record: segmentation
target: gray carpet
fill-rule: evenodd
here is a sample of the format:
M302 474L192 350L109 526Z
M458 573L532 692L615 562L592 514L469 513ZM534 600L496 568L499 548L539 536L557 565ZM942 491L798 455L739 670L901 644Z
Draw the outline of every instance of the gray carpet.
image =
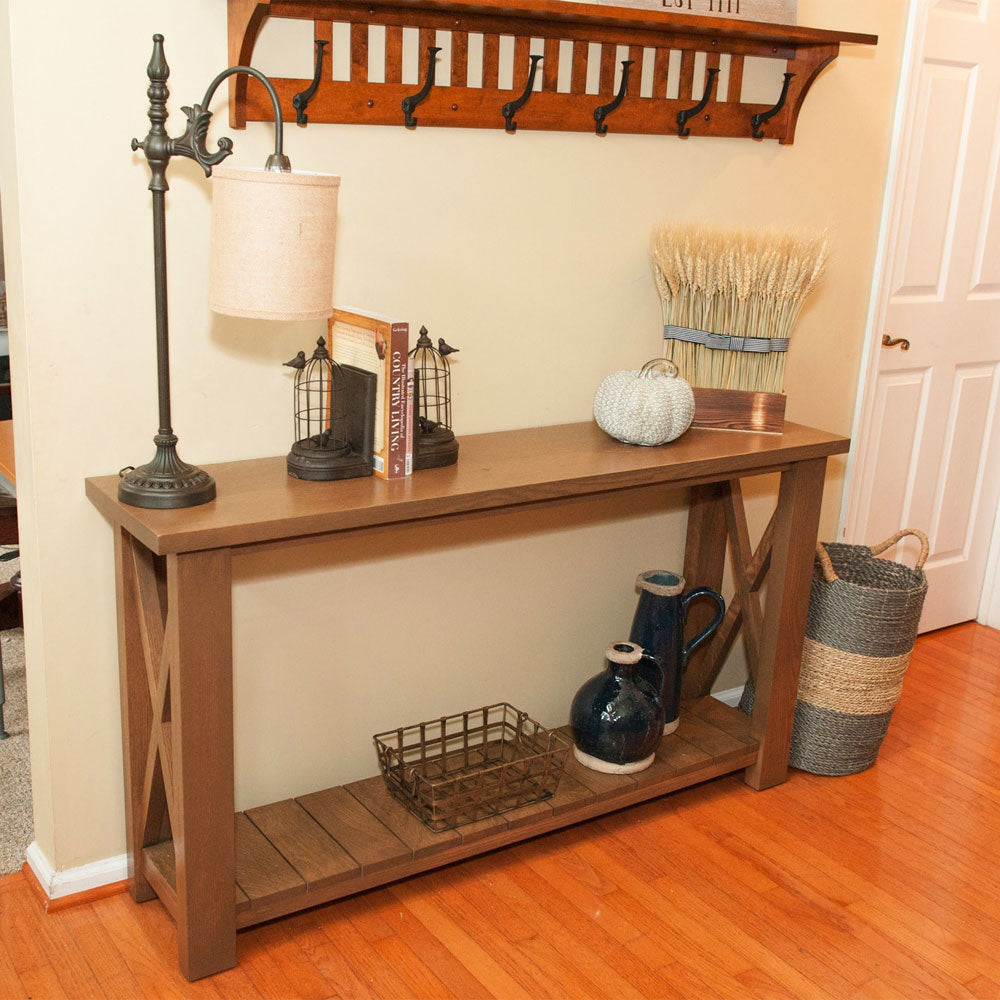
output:
M25 859L25 851L33 839L33 829L28 737L23 629L18 628L0 633L0 649L2 653L6 698L4 717L9 738L0 742L0 875L9 874L20 870ZM18 568L18 560L0 561L0 582L7 580Z

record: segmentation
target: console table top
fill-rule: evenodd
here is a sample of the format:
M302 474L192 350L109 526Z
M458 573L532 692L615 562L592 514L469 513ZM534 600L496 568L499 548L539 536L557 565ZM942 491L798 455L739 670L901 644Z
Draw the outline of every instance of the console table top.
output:
M112 524L120 525L154 553L163 554L266 543L359 528L519 505L655 484L687 485L778 470L794 462L846 453L851 443L848 438L789 422L781 435L693 428L672 444L651 448L625 445L610 438L591 422L462 436L458 464L387 482L375 477L324 483L300 481L287 476L284 456L204 466L217 482L218 498L201 506L177 510L150 510L123 505L117 498L118 475L87 478L87 497Z

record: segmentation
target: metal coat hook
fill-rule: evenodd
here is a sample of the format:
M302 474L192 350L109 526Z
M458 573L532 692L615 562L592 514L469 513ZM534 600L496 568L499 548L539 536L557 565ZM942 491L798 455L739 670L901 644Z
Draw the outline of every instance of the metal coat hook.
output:
M513 120L514 116L529 100L533 90L537 67L543 56L534 54L530 56L531 63L525 89L520 98L505 104L502 109L502 113L505 120L505 131L512 133L517 131L517 123Z
M428 46L427 51L428 58L426 79L422 88L415 94L406 98L402 102L402 109L404 113L404 123L406 127L416 127L418 120L413 116L413 112L419 104L423 102L429 94L435 83L436 65L436 58L441 49L437 46Z
M311 85L305 90L295 95L292 100L292 105L296 112L296 125L305 126L308 122L306 111L307 106L317 92L321 78L324 55L324 50L329 41L317 39L315 43L316 51L314 76Z
M622 60L622 75L618 93L614 100L607 104L596 108L594 112L596 135L607 135L608 127L605 123L605 119L620 106L626 96L630 72L635 60Z
M752 135L753 139L761 139L765 138L761 127L782 110L785 104L791 81L795 75L786 71L780 96L776 105L767 111L753 115L751 119Z
M690 129L686 127L688 121L702 112L711 100L712 93L720 68L707 68L707 78L704 93L700 102L692 108L679 112L677 116L678 133L679 137L686 137L690 135Z

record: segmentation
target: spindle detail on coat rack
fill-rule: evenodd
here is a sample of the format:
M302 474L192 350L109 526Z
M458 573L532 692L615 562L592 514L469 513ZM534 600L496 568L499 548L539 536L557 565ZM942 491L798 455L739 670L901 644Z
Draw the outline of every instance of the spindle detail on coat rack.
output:
M419 126L467 127L583 131L605 132L604 118L614 112L614 132L709 137L773 138L790 145L804 98L819 73L838 55L841 43L875 45L877 36L656 11L575 3L564 0L492 0L488 4L443 0L431 4L413 0L228 0L230 63L250 65L261 29L268 16L313 21L316 43L347 36L339 46L332 45L309 101L308 123L413 125L415 103L420 103ZM251 77L234 77L230 86L231 127L242 128L249 121L270 120L271 107L263 88ZM753 57L776 61L774 93L764 104L743 101L744 60ZM273 78L285 120L296 121L293 97L311 88L313 80ZM416 46L419 79L404 79L405 45ZM516 124L510 109L525 109ZM428 66L427 52L438 48Z

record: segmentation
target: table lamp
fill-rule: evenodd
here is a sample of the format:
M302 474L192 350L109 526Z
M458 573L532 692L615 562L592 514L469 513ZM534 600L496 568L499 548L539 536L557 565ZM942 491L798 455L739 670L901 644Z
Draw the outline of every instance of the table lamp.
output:
M230 138L218 139L218 150L210 153L204 144L212 114L208 109L218 85L234 74L252 75L264 85L272 101L275 121L275 149L261 170L222 168L215 171L209 301L211 310L233 316L277 320L303 320L328 317L332 312L332 283L339 177L293 171L283 151L283 127L278 97L269 79L252 67L236 66L224 70L212 81L201 103L182 109L188 118L184 135L172 139L166 132L169 69L164 56L162 35L153 35L153 53L147 69L150 130L143 141L132 139L132 150L142 149L150 166L152 195L159 418L155 457L144 467L123 469L117 495L123 503L144 508L181 508L207 503L216 497L215 481L207 473L180 460L171 423L165 227L166 168L172 155L194 158L208 175L233 149Z

